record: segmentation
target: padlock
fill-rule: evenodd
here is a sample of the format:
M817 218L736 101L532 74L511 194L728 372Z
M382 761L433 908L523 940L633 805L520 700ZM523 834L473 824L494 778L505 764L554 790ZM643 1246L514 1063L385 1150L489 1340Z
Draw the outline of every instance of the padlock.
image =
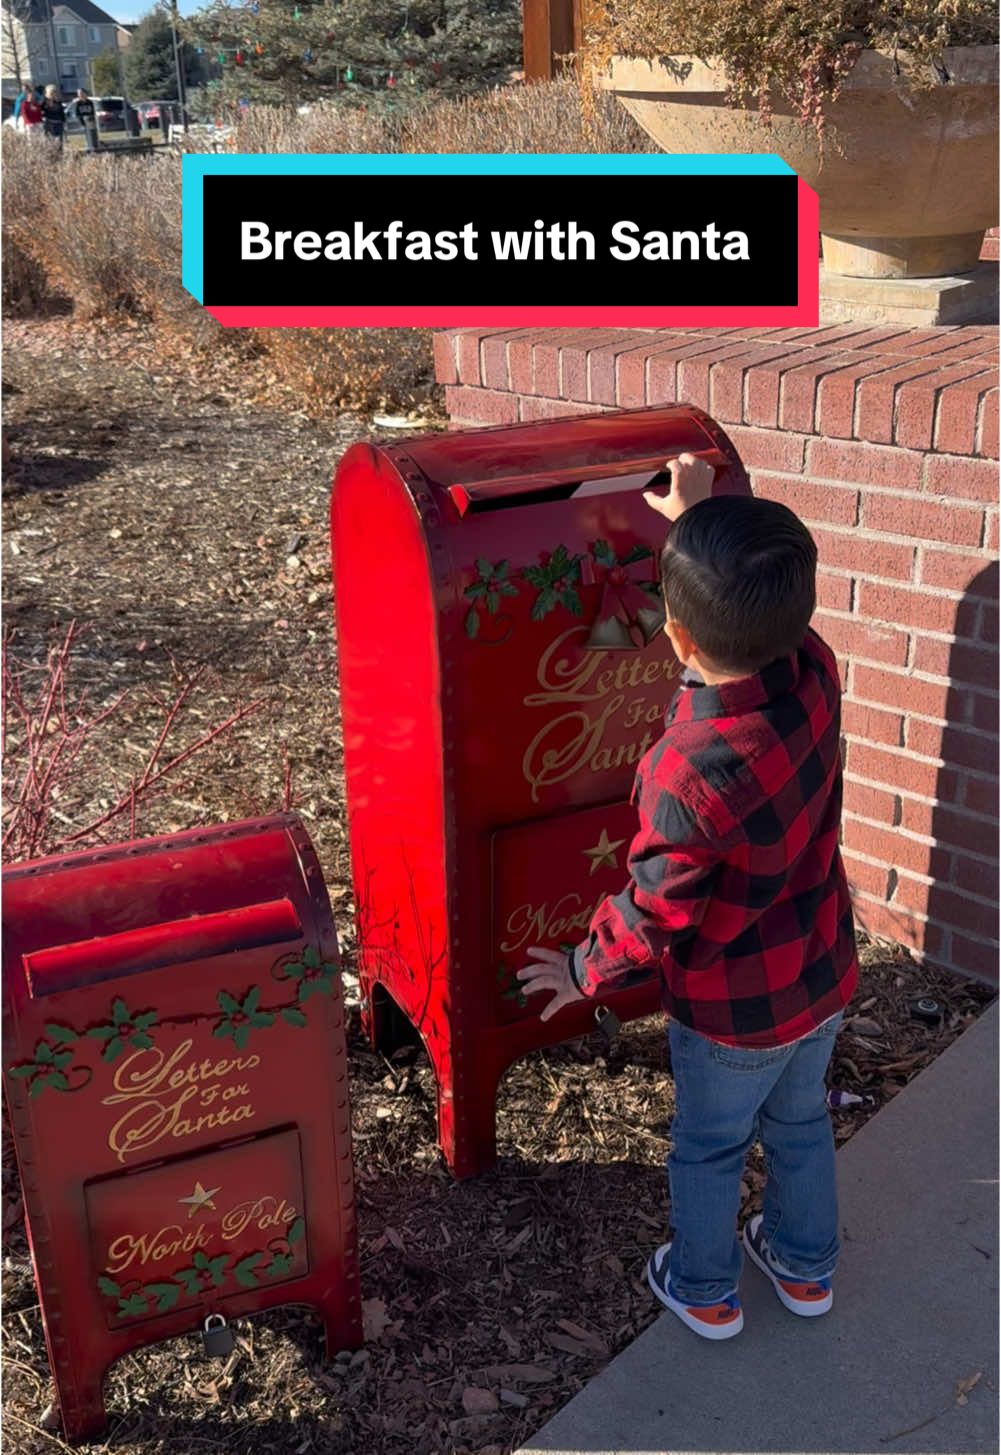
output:
M211 1314L205 1318L202 1333L204 1351L207 1357L224 1358L231 1354L235 1346L235 1334L222 1314Z
M594 1016L597 1028L605 1040L609 1047L621 1028L621 1021L611 1009L605 1005L600 1004L595 1007Z

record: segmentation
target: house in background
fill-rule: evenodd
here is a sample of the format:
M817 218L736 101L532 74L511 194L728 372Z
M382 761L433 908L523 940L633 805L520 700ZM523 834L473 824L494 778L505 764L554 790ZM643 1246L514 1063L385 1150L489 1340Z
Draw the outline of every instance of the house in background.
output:
M40 85L57 84L66 97L72 97L80 86L92 91L91 69L94 58L103 52L125 48L131 37L129 31L89 0L71 0L70 4L55 3L51 0L2 0L2 93L5 102L9 102L28 79Z

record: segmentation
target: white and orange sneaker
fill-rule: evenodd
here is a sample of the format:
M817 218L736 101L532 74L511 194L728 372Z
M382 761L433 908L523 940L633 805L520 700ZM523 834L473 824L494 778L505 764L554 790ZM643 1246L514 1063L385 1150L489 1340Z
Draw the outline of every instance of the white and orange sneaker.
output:
M651 1256L647 1265L647 1280L656 1297L689 1328L701 1337L712 1340L728 1339L740 1333L743 1327L743 1315L736 1289L718 1302L708 1306L691 1305L678 1299L672 1291L669 1276L669 1255L671 1244L667 1243L658 1248Z
M827 1277L806 1280L782 1267L772 1256L762 1230L763 1215L758 1214L745 1224L742 1237L743 1245L748 1256L770 1280L780 1300L787 1309L800 1316L815 1317L827 1313L833 1305L832 1279Z

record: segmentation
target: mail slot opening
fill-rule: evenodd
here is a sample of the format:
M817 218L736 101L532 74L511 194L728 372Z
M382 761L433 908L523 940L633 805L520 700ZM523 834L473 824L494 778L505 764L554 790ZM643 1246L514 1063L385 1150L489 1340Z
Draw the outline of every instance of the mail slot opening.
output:
M464 517L537 504L545 504L588 496L597 496L669 486L671 477L666 461L670 454L670 445L666 440L664 450L656 456L623 462L619 469L604 464L542 472L534 476L519 475L503 476L450 484L448 493L460 516ZM708 461L718 471L725 471L730 461L716 448L696 448L690 452Z

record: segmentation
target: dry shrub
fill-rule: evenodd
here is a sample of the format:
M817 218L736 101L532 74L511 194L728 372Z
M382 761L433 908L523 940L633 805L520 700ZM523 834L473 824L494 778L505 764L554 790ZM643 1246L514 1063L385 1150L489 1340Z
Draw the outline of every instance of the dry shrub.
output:
M317 105L304 118L291 109L252 108L238 126L235 150L256 153L505 153L630 153L659 151L612 96L598 95L593 110L583 107L580 88L572 79L505 88L480 96L453 101L436 100L396 115L374 115L333 103Z
M181 281L181 168L178 156L61 156L55 148L9 132L2 141L7 171L7 221L4 262L12 255L12 302L28 308L38 287L64 293L83 316L100 317L122 312L154 321L156 327L198 345L224 342L229 356L257 347L265 350L280 381L292 385L309 407L425 409L436 401L429 331L417 329L295 329L226 334L184 290ZM239 124L235 149L243 152L445 153L631 152L657 150L612 97L599 96L593 116L586 117L576 83L566 80L523 87L511 87L461 101L434 101L404 113L377 115L334 104L317 106L304 117L289 109L255 106Z
M420 411L435 407L438 393L433 371L430 330L410 328L375 328L367 329L278 329L258 331L257 339L268 354L275 374L302 397L304 406L313 410L333 406L368 412L378 409Z
M2 296L4 313L12 315L29 315L44 312L58 300L58 292L51 286L44 260L40 228L44 218L45 183L51 166L49 148L37 138L20 135L5 127L2 134L2 150L4 197L4 223L2 231Z
M825 109L836 97L865 47L893 56L902 91L922 89L942 80L942 50L949 46L997 44L998 14L996 0L896 0L893 5L874 4L872 0L724 0L583 0L584 43L580 55L585 79L594 86L615 54L652 59L691 55L725 67L730 103L742 106L758 105L766 121L779 101L789 105L803 123L823 132Z

